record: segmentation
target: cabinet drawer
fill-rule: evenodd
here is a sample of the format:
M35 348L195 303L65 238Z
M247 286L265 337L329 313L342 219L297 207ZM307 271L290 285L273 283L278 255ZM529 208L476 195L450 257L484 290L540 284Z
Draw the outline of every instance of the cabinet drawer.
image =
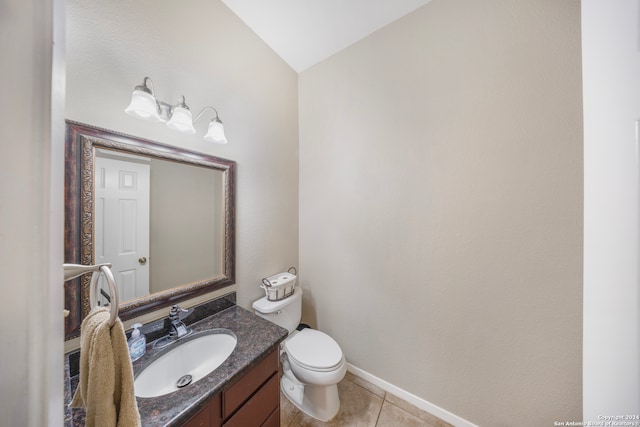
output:
M235 414L224 424L224 427L256 427L260 426L269 419L274 410L278 408L279 402L279 377L275 373L268 382Z
M222 402L223 410L223 418L227 418L259 389L272 375L278 371L278 348L276 348L264 359L242 378L228 389L223 392ZM274 395L279 396L277 390Z

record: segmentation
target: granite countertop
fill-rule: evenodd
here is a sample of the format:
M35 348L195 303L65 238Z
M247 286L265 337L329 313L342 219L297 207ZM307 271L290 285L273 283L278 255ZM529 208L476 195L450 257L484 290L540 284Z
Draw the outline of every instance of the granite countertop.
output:
M207 403L211 397L234 383L273 350L288 335L286 330L236 305L232 305L222 311L191 324L194 334L216 328L228 329L237 336L237 344L233 352L225 362L208 375L185 388L169 394L153 398L136 398L143 426L153 427L178 425L186 421ZM75 371L69 367L74 363L68 361L77 357L77 351L75 356L67 355L65 359L65 426L69 427L84 426L84 409L67 409L78 382L77 376L69 374ZM143 357L133 363L134 375L174 346L156 350L152 348L152 343L148 343L147 352ZM144 334L146 329L142 328Z

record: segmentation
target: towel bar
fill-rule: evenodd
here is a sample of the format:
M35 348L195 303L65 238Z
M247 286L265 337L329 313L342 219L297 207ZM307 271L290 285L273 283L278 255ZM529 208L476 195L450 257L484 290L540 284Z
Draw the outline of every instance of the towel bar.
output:
M65 275L65 282L89 272L92 272L90 287L90 295L89 299L91 308L97 307L98 288L97 290L100 273L104 273L108 285L111 298L110 305L110 314L109 325L113 326L118 316L118 309L119 301L117 288L113 274L110 268L111 264L106 262L106 264L90 265L89 266L74 264L63 264Z

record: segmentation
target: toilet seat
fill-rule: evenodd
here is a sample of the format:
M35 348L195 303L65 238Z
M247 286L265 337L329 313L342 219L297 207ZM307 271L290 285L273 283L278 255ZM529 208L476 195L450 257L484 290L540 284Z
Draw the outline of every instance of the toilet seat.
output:
M302 367L311 371L322 372L328 372L338 369L344 362L343 352L335 340L323 332L307 328L300 331L285 342L285 350L292 362Z

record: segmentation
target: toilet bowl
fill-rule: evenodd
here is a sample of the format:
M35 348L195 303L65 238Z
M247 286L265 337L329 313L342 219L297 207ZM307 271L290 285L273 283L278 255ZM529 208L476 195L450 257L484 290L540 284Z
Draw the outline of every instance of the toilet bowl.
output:
M337 384L346 375L346 362L341 349L335 340L323 332L309 328L298 331L296 329L301 317L301 305L302 289L296 287L292 295L280 301L270 301L265 297L252 304L256 314L287 329L289 333L281 348L281 360L283 371L280 388L290 401L306 414L323 422L328 421L336 415L340 407Z

